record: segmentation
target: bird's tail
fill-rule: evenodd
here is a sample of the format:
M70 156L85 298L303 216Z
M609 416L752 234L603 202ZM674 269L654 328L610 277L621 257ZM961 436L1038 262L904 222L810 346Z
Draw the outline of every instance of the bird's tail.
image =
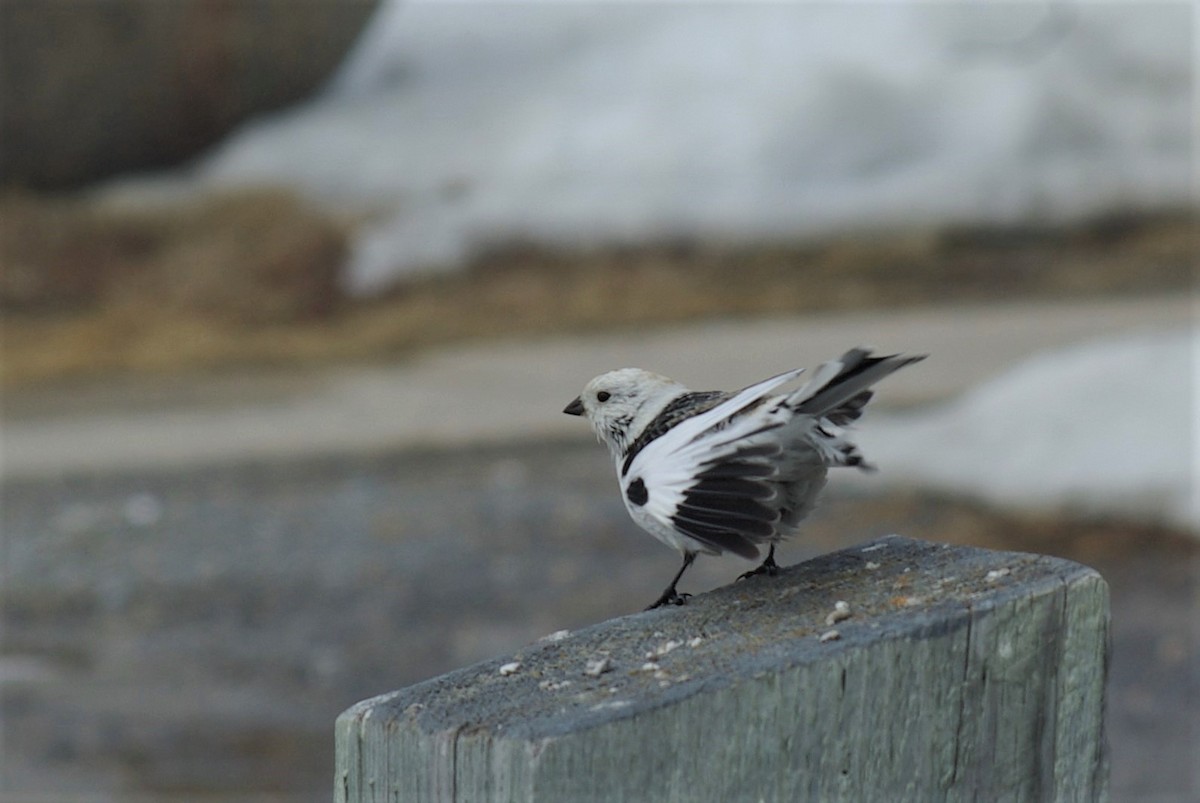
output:
M812 379L787 398L787 404L798 412L827 420L837 426L845 426L859 418L863 409L872 396L871 386L885 377L901 368L924 359L926 355L902 355L872 356L870 349L856 348L847 352L839 358L825 363L814 372Z

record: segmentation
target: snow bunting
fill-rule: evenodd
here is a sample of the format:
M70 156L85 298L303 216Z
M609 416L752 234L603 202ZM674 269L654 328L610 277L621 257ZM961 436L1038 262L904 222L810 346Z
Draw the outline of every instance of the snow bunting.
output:
M698 553L719 555L727 550L748 559L758 558L760 543L770 545L763 564L742 576L775 572L774 545L796 532L802 519L811 511L831 466L870 468L843 430L859 417L873 394L869 387L889 374L926 356L893 355L878 357L860 347L820 366L808 382L790 394L770 395L773 390L799 377L804 368L783 373L736 392L692 391L674 380L636 368L617 369L594 378L562 412L585 417L613 455L624 503L634 521L653 536L683 553L683 564L651 609L666 604L683 604L688 595L678 593L675 587Z

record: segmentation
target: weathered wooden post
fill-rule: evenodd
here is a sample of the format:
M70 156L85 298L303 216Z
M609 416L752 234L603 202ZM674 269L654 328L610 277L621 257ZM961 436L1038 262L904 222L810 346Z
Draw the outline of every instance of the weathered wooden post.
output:
M336 800L345 803L416 801L995 801L1105 800L1108 791L1103 719L1108 620L1107 586L1094 570L1057 558L933 544L892 536L788 568L773 578L756 578L695 597L686 606L627 616L568 634L556 634L514 653L357 704L339 716L336 728Z

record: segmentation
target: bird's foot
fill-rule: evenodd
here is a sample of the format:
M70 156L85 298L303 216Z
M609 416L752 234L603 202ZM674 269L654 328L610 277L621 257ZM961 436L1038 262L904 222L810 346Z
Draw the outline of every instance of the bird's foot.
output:
M756 568L740 575L737 579L742 580L759 575L775 576L779 572L779 567L774 560L772 553Z
M657 600L645 609L647 611L659 608L665 605L684 605L691 595L686 593L678 593L673 586L666 590Z

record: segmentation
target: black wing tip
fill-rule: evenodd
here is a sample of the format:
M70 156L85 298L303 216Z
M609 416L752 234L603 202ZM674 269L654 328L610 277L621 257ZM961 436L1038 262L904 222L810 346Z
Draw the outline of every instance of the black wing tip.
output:
M857 346L846 351L838 361L845 363L847 367L851 367L861 362L865 361L872 365L895 360L899 367L919 362L929 357L928 353L907 354L900 352L889 354L877 355L875 347L869 346Z
M876 465L867 461L860 455L855 455L847 461L847 465L858 469L863 472L868 474L877 473L878 469Z
M928 353L908 354L898 353L889 356L883 359L890 360L898 360L898 367L902 367L920 362L928 358Z
M869 398L860 399L858 395L897 370L926 358L925 354L904 355L900 353L882 356L873 356L872 348L860 346L849 350L838 359L829 361L822 366L822 372L834 372L816 387L806 386L790 399L796 411L825 417L832 412L835 417L829 420L840 425L839 420L852 421L859 417L861 409Z
M700 543L717 554L729 552L750 560L757 559L760 553L753 537L730 531L718 529L685 520L674 520L673 524L679 532Z

